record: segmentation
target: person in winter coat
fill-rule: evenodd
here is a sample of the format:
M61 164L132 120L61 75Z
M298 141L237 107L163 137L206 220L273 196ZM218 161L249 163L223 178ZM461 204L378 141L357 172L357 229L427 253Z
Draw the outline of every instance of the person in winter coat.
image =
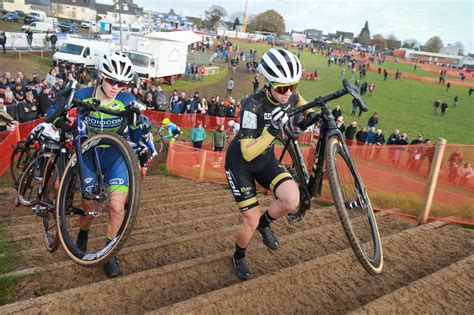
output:
M191 140L193 144L193 147L196 148L201 149L202 147L203 142L206 138L206 134L205 130L202 126L202 122L201 121L197 121L195 127L192 129L191 134Z
M378 116L377 112L373 112L375 113L369 118L368 125L369 128L374 127L376 127L379 122Z
M348 145L352 145L354 143L354 139L356 134L357 128L357 122L355 121L353 121L350 126L347 127L345 131L345 135L346 141Z
M3 50L3 54L6 54L5 43L6 45L6 37L5 32L1 31L0 34L0 45L2 46Z
M216 130L214 131L213 136L213 148L215 152L225 151L226 138L226 134L224 130L224 126L222 125L218 125Z

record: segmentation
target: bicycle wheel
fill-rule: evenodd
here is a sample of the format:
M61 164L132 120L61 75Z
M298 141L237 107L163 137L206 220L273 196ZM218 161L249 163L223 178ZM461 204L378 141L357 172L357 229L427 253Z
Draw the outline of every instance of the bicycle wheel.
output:
M293 178L297 184L299 189L300 195L300 202L297 210L295 212L287 214L287 219L290 224L295 224L302 220L304 216L306 211L310 208L310 202L311 198L307 189L306 181L304 176L303 169L300 163L296 152L294 148L292 143L287 146L288 157L280 157L280 161L286 168Z
M158 154L160 154L163 150L165 148L165 144L163 139L160 139L156 144L155 149Z
M18 199L20 203L24 206L28 207L33 206L38 203L39 199L39 194L41 191L43 183L44 168L48 160L52 155L49 153L42 153L28 165L25 171L21 177L19 181L18 188Z
M57 159L55 155L52 155L46 163L44 175L45 182L43 194L43 205L45 208L43 211L43 241L46 248L50 253L56 251L60 244L55 210L56 199L58 188L59 190L60 172L59 167L57 163Z
M376 274L380 274L383 267L383 255L380 237L370 200L350 154L344 150L341 140L335 136L328 139L326 149L326 163L330 187L335 206L347 238L352 248L361 264L369 273Z
M75 153L70 159L64 171L59 190L56 211L60 241L66 253L75 263L86 266L94 265L106 259L111 255L117 252L124 244L128 234L132 229L138 211L140 199L140 180L138 160L135 156L129 144L121 137L115 134L103 133L93 136L82 144L83 162L80 166ZM87 249L84 251L76 246L75 241L80 229L78 224L94 219L89 228ZM84 182L85 190L81 192L80 174L81 170L85 175ZM113 175L118 168L121 178ZM107 237L110 241L105 243Z
M26 169L32 155L29 146L26 146L26 141L19 141L15 147L10 158L10 175L15 189L17 189L19 180L21 176Z

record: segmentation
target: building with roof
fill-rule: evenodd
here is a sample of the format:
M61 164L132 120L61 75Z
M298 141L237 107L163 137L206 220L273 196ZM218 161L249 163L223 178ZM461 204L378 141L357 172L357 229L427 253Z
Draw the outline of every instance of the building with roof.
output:
M340 41L343 43L352 44L354 39L354 34L350 32L338 31L337 30L335 35L341 38Z
M96 4L95 0L82 0L78 1L74 0L51 0L51 12L52 16L61 18L79 20L90 20L95 21L97 13L95 8Z

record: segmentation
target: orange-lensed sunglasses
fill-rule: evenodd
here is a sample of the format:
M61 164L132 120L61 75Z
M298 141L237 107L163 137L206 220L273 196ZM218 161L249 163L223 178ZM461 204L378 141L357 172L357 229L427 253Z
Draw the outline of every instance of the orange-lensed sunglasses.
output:
M288 84L277 84L270 82L270 85L274 91L278 93L283 95L287 93L289 89L292 93L293 92L296 90L298 83L299 82Z

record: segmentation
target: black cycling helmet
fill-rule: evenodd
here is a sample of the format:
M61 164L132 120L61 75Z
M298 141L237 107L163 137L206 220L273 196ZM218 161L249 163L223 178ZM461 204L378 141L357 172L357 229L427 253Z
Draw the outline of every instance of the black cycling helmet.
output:
M138 119L138 121L141 126L141 128L143 132L143 134L148 134L151 130L153 127L153 125L151 121L148 117L144 115L140 115Z

